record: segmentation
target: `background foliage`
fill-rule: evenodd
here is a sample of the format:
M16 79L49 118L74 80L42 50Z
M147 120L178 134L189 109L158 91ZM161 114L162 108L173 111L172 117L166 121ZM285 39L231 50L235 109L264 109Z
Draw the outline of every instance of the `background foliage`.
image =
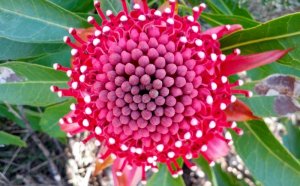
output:
M300 12L289 14L264 23L257 21L245 7L239 1L227 0L206 0L209 9L200 17L205 26L215 26L227 24L241 24L245 29L226 37L221 40L223 52L228 53L236 48L240 48L243 54L247 54L276 49L293 49L288 55L275 63L252 70L247 73L248 81L244 87L253 90L261 83L266 82L265 78L273 74L283 74L287 83L276 87L269 83L263 85L278 93L268 97L256 90L254 97L250 99L243 99L257 117L275 117L288 129L281 141L272 133L264 121L254 121L238 123L245 133L242 137L236 137L233 133L234 147L254 178L254 183L268 186L285 185L295 186L300 184L300 133L299 124L295 125L286 114L299 111L299 107L295 102L299 101L299 88L300 64ZM22 118L19 107L22 105L33 131L45 133L65 143L66 135L58 128L57 121L68 112L71 100L61 99L49 91L49 87L54 84L61 87L66 86L67 77L63 73L54 71L51 67L54 62L58 62L65 66L69 66L70 56L70 49L63 43L62 39L69 27L84 28L89 27L85 18L93 13L93 2L89 0L84 1L80 0L67 1L61 0L0 0L0 112L0 116L12 121L21 127L27 128ZM247 185L242 180L222 169L220 165L211 168L202 158L194 160L206 174L211 183L216 186L231 185ZM177 179L172 178L165 167L161 166L160 172L152 176L149 180L148 186L157 185L166 186L185 185L181 176ZM15 145L21 147L26 147L26 142L19 137L0 130L0 145ZM103 10L109 9L116 13L122 9L119 0L101 0ZM180 1L179 8L179 14L191 13L191 7L201 2L197 0ZM286 113L278 112L283 107L297 107L293 111ZM292 100L292 103L276 104L281 100L283 95L288 100ZM148 4L158 7L164 2L151 0ZM292 94L286 95L280 91L284 88L290 90ZM286 86L293 80L295 87Z

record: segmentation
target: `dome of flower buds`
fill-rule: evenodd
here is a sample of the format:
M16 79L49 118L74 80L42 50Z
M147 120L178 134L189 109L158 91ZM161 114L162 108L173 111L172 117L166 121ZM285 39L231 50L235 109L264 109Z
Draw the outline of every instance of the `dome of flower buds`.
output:
M139 4L135 4L132 11L128 12L125 0L121 0L124 10L115 15L109 10L104 15L98 1L95 2L95 7L103 22L99 25L93 17L88 17L88 22L93 25L94 31L84 40L73 27L69 31L75 40L75 43L67 36L63 39L72 49L72 68L67 68L55 63L54 68L58 70L65 71L70 78L68 90L52 86L51 90L61 96L73 96L77 102L71 105L71 113L60 120L62 128L72 134L84 131L89 131L90 135L84 142L96 137L96 144L103 146L99 157L102 161L109 156L126 159L118 171L119 176L124 168L132 166L139 166L143 168L143 180L145 180L145 171L149 166L156 172L158 163L166 164L173 176L182 175L182 169L175 160L182 158L185 164L193 170L197 167L189 160L202 156L211 164L215 159L227 154L227 144L232 141L223 136L227 128L231 128L239 134L243 132L237 127L235 122L227 122L224 110L232 103L236 101L234 94L243 94L251 97L251 92L235 88L243 83L240 79L234 83L228 82L228 75L235 73L228 64L240 54L238 49L227 56L221 53L219 39L223 36L242 28L238 25L229 25L217 27L203 32L201 26L197 20L204 9L204 4L193 8L193 15L181 17L175 13L175 0L169 0L170 6L163 11L149 9L146 0Z

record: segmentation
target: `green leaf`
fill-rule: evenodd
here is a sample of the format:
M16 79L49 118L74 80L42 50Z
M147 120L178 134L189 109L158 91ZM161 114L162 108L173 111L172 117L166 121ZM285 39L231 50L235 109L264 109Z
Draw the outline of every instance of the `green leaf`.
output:
M21 147L26 147L27 145L25 141L24 143L24 141L20 139L20 137L7 133L3 131L0 131L0 145L15 145Z
M70 27L76 27L80 28L87 27L88 23L83 19L77 15L66 10L48 1L44 0L34 1L36 0L0 0L0 36L9 39L16 41L30 42L39 43L62 43L63 36L68 34L66 30Z
M288 15L273 20L256 27L239 31L228 36L222 39L221 40L222 47L222 51L227 53L231 52L234 48L240 48L243 54L247 54L260 52L277 49L284 49L293 48L294 50L289 52L286 56L277 61L283 64L290 66L294 68L300 68L300 47L298 47L298 43L300 43L300 26L299 22L300 18L300 13L295 13Z
M183 180L182 176L180 176L177 178L173 178L168 170L166 165L159 165L159 172L154 174L149 180L147 184L147 186L181 186L185 186L185 184Z
M243 17L239 16L225 15L214 14L202 13L201 18L202 19L208 23L213 26L217 26L229 24L239 24L243 26L243 28L250 28L256 26L258 26L260 23L256 21Z
M123 11L123 7L121 2L119 1L121 0L100 0L101 4L101 8L103 12L106 12L106 10L110 10L114 13L116 14L120 12L122 9ZM128 10L130 10L130 6L127 2L127 6Z
M63 8L69 10L73 12L87 12L93 9L93 0L71 0L48 0Z
M216 176L217 180L219 186L247 186L247 184L242 180L238 180L237 177L230 173L224 171L218 163L213 169Z
M239 1L225 0L224 0L206 0L207 5L211 8L214 13L228 15L237 15L251 19L253 19L252 16L245 8L241 7L241 3L240 5Z
M46 43L27 43L15 41L8 39L4 38L0 36L0 46L4 46L0 48L0 61L13 60L29 58L39 56L47 53L51 53L59 51L68 47L63 43L64 44L52 43L54 44Z
M56 85L62 87L66 87L67 78L65 74L61 72L56 71L50 68L28 63L18 62L8 62L0 65L0 67L6 67L14 71L23 81L19 82L11 82L0 84L0 90L1 88L0 97L0 101L4 101L10 104L24 105L39 106L45 106L59 102L63 101L65 99L60 98L55 94L50 91L49 87L52 85Z
M71 56L70 49L68 48L66 49L55 53L47 54L43 55L43 56L28 60L28 62L35 64L51 67L52 67L54 62L61 64L61 65L66 67L70 67L71 60Z
M4 105L0 105L0 117L3 117L14 122L18 125L23 128L25 127L25 125L22 119L21 119L8 110L8 108ZM26 109L25 110L25 114L27 119L28 119L33 130L40 131L39 121L40 119L40 114L36 112ZM16 112L16 109L15 110Z
M41 118L40 122L40 126L42 129L42 131L48 134L52 137L57 138L66 138L66 136L65 132L61 131L60 127L58 123L59 119L63 117L65 115L70 112L70 108L71 101L66 101L68 102L65 102L51 106L46 108L44 113Z
M238 98L248 105L255 116L262 117L275 117L279 115L274 111L274 108L275 96L266 96L254 95L254 96L250 98L240 97Z
M238 136L234 133L232 133L236 150L251 173L256 179L266 186L289 185L298 185L300 182L300 164L280 143L272 134L269 130L266 124L262 121L251 121L238 124L244 131L244 136Z
M300 128L292 124L290 120L289 120L286 125L287 133L283 138L283 142L285 146L296 158L300 159Z
M212 169L209 165L207 161L202 157L202 156L198 158L193 160L201 169L206 175L207 177L211 182L213 186L218 186L218 185L215 174Z
M260 80L267 77L268 76L276 73L277 74L282 74L298 76L300 75L300 70L298 69L296 69L291 66L281 65L283 64L277 63L270 63L272 64L265 65L261 67L253 69L249 71L247 71L247 76L251 78L253 80Z

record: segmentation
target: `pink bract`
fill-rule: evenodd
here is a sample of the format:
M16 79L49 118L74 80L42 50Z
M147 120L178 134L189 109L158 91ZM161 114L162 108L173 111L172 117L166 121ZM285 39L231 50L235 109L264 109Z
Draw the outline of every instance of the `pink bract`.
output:
M228 80L229 75L277 60L288 51L272 51L267 53L255 54L255 58L248 56L240 56L240 49L235 49L229 56L222 53L219 40L225 35L241 29L240 25L229 25L213 28L201 33L201 26L197 20L204 9L205 3L193 8L193 15L181 17L175 14L175 0L169 0L170 6L162 12L149 8L145 0L140 4L135 4L132 11L128 12L125 0L121 0L124 10L115 15L109 9L105 16L100 7L100 3L96 0L95 7L102 20L102 25L98 24L93 17L89 17L88 21L95 29L94 33L89 35L87 40L82 39L76 30L72 28L68 30L77 42L72 42L70 38L66 36L64 40L72 49L72 68L67 68L55 63L53 68L66 72L70 78L68 90L52 86L51 90L61 96L70 96L75 98L77 103L71 105L71 113L60 120L62 129L72 134L84 131L89 131L90 135L84 142L95 137L97 145L102 145L106 150L99 155L100 160L104 160L109 156L122 159L122 163L117 172L120 176L126 167L141 167L143 181L146 181L146 169L158 170L157 164L162 163L167 165L171 174L175 177L183 173L181 168L176 161L180 157L188 167L195 171L196 167L190 160L201 155L211 164L218 158L226 155L228 151L228 143L233 142L223 136L226 129L231 128L239 134L243 134L234 121L228 121L224 110L232 103L236 101L235 94L242 94L248 97L252 95L250 91L235 89L244 83L241 79L231 84Z

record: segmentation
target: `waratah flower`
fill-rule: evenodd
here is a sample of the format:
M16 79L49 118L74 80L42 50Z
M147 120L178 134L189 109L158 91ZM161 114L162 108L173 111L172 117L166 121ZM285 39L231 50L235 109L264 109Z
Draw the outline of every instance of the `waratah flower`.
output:
M124 168L135 166L142 168L144 182L146 168L150 167L156 172L158 163L166 164L171 174L176 177L183 171L176 161L180 157L188 167L193 170L197 167L190 160L201 155L211 164L218 158L226 155L228 151L228 144L232 141L223 137L226 129L231 128L239 134L243 134L234 121L228 121L224 110L237 99L235 94L242 94L249 97L253 94L249 91L236 88L244 83L240 80L233 83L228 82L228 76L249 69L274 61L284 55L287 51L278 50L247 56L240 56L240 50L236 49L229 55L223 54L220 48L219 38L243 28L239 25L229 25L216 27L202 32L198 19L205 7L205 3L193 8L193 15L181 17L175 13L175 0L169 0L170 6L163 11L149 9L146 0L139 4L135 4L132 11L128 12L126 1L121 0L124 10L115 15L109 10L104 14L100 8L100 2L95 1L95 7L102 20L102 25L98 24L93 17L88 17L88 22L94 26L94 32L85 39L81 38L77 31L71 27L69 31L76 41L72 42L70 38L66 36L63 41L71 47L72 61L71 68L62 67L58 64L54 64L55 69L65 71L70 78L68 90L52 86L51 90L61 96L70 96L75 98L77 103L70 106L72 111L60 121L62 129L72 134L84 131L89 131L90 135L84 142L96 138L96 146L101 144L102 148L99 158L103 161L109 156L125 159L116 175L121 175Z

